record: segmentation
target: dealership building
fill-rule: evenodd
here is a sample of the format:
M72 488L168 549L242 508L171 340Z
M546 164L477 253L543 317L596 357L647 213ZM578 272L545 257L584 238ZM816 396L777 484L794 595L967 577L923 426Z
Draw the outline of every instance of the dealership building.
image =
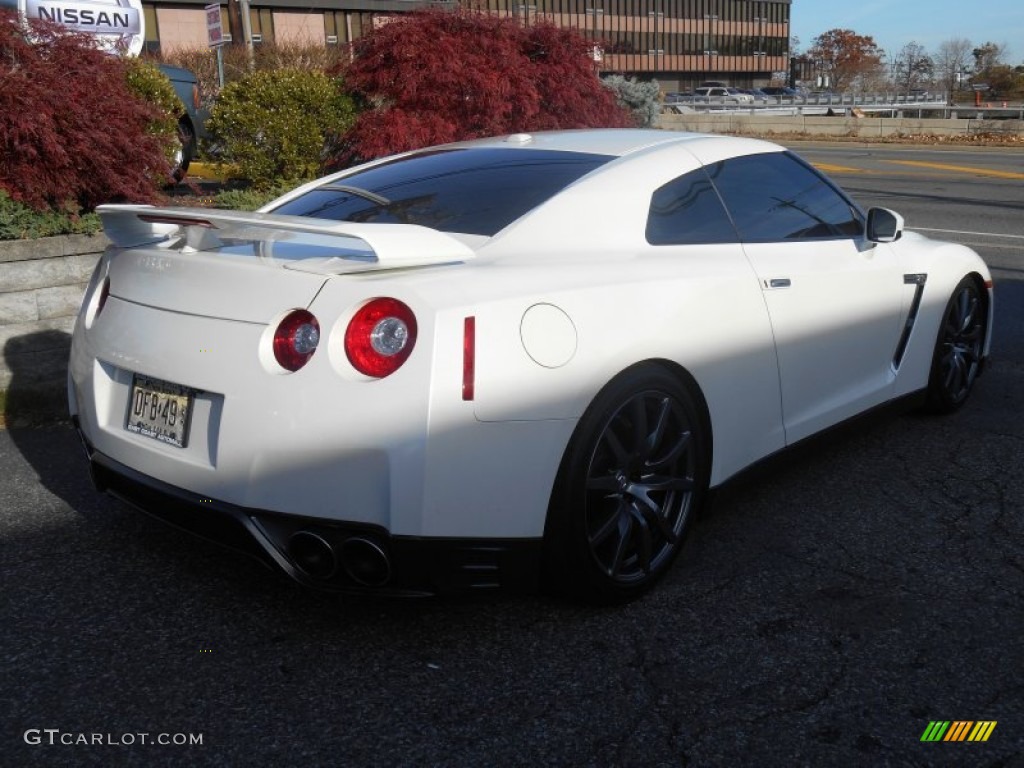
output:
M462 5L517 19L530 25L546 19L561 27L573 28L595 42L595 61L600 70L657 79L665 91L689 89L703 81L714 80L744 88L785 80L789 68L790 0L463 0ZM252 44L256 46L273 43L309 43L346 47L373 28L409 11L425 7L455 7L461 3L415 0L229 0L220 4L220 20L224 39L235 44L243 43L242 9L248 4ZM116 25L122 15L138 13L143 49L168 55L176 49L202 47L208 45L208 10L217 0L93 0L0 0L0 4L20 2L30 15L43 14L50 18L68 17L82 21L85 6L106 8L105 16Z

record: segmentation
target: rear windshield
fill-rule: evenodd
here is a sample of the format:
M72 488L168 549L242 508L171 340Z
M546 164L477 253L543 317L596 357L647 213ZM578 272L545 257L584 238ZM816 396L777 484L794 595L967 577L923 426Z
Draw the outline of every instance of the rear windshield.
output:
M501 148L478 148L429 151L397 159L328 183L274 209L273 213L306 216L339 221L416 224L447 232L492 236L510 223L545 201L576 180L613 158L603 155L545 150Z

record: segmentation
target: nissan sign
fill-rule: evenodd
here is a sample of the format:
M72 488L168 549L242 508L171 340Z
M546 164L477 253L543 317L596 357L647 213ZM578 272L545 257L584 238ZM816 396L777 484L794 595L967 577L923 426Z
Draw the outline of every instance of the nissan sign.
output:
M23 0L23 11L28 18L52 21L75 31L96 35L102 47L109 49L122 48L132 55L138 55L142 50L145 38L143 9L140 0Z

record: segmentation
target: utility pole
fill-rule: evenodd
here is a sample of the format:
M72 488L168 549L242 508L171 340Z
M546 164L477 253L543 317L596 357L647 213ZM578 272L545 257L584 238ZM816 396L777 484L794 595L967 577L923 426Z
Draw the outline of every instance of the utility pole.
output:
M246 48L248 64L252 70L254 58L249 0L228 0L228 12L232 31L242 30L242 43ZM233 39L232 44L238 44Z

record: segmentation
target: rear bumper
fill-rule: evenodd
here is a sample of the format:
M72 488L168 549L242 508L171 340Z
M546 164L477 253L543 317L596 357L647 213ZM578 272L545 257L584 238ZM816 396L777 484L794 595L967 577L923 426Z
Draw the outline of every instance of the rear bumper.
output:
M393 536L383 527L280 513L239 506L203 496L144 475L97 451L79 430L90 464L94 486L169 524L250 557L308 587L344 592L418 596L479 591L531 592L537 588L541 569L542 539L470 539ZM311 541L316 549L305 567L296 559L309 552Z

